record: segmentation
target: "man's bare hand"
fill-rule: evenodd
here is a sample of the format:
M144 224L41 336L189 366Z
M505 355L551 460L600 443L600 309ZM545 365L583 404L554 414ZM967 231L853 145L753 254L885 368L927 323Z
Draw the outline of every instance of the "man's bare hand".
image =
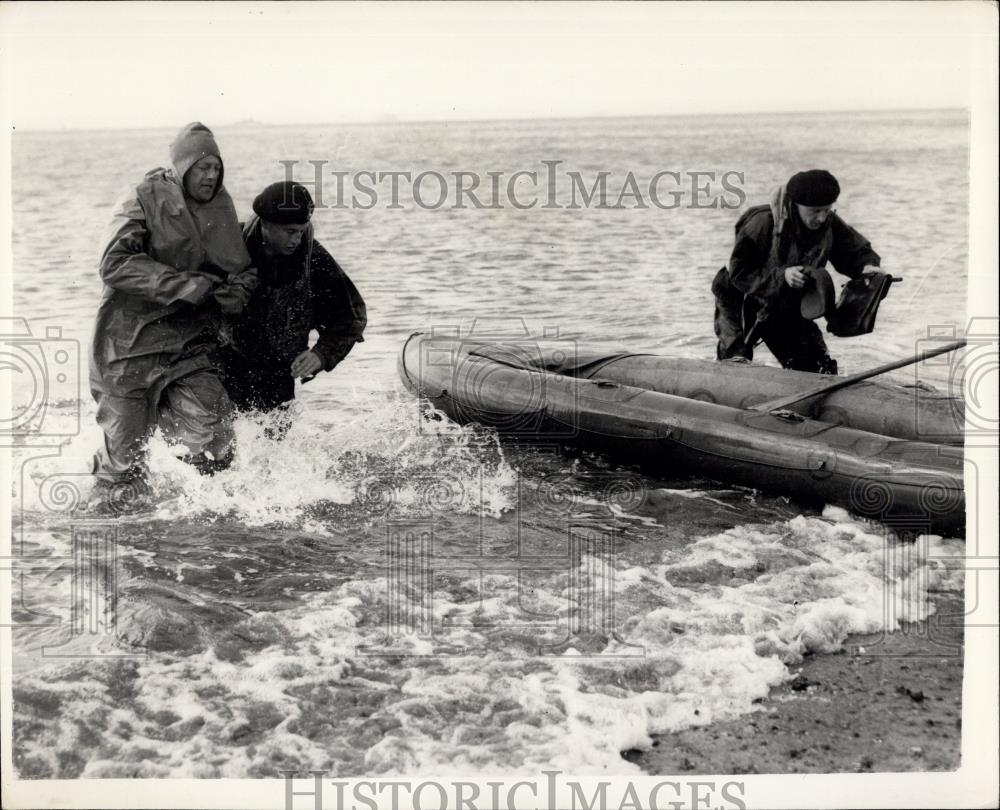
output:
M293 377L300 379L313 376L322 369L323 363L317 354L310 350L307 350L296 357L291 366L291 373Z
M784 269L784 277L787 284L791 287L797 289L804 287L809 273L801 266L791 266Z

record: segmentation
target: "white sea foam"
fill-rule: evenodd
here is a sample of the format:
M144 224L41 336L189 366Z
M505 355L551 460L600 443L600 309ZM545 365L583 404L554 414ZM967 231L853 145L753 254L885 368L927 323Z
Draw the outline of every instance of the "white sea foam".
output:
M699 539L684 549L669 548L652 567L620 565L598 589L614 588L619 594L618 631L595 646L583 638L543 656L527 655L517 639L527 634L542 644L566 637L568 622L581 605L566 602L566 574L551 577L533 596L556 619L524 628L515 578L490 574L471 614L467 597L457 600L445 592L434 607L435 637L403 635L386 644L384 617L390 597L416 608L416 594L390 594L382 580L355 580L309 598L302 606L249 619L250 626L277 640L236 660L222 660L211 650L190 656L152 658L138 664L136 696L127 705L109 700L90 678L29 677L32 687L60 692L69 708L56 737L37 741L63 749L74 741L74 721L111 712L106 741L115 755L88 763L86 774L248 775L267 772L276 762L342 772L400 774L448 770L488 775L552 766L576 773L623 773L635 770L619 752L648 745L651 735L749 713L806 653L838 650L849 633L894 629L900 620L928 616L927 590L959 587L960 544L929 536L906 548L837 512L825 518L800 518L764 528L742 527ZM362 745L337 742L339 733L368 741ZM584 559L580 571L594 572L593 560ZM372 706L354 714L358 698ZM449 655L435 651L443 642L452 646ZM460 580L458 593L478 580Z

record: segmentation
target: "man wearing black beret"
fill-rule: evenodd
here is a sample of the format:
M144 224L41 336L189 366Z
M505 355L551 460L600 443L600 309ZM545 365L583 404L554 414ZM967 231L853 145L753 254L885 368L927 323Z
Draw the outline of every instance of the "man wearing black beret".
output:
M836 375L837 363L830 355L818 326L801 315L802 294L823 275L828 261L838 273L854 278L880 266L880 258L866 239L836 215L834 205L841 191L837 180L828 171L817 169L796 173L786 184L774 190L769 204L749 208L736 223L736 241L728 266L719 271L711 284L716 301L714 325L718 339L717 356L720 360L739 358L752 359L755 344L761 339L784 368Z
M321 370L330 371L343 360L362 336L367 321L365 304L355 285L325 248L314 237L310 221L315 205L306 187L287 180L270 185L253 200L253 214L243 226L243 239L260 283L243 312L224 327L222 356L226 388L237 410L271 411L295 398L295 378L307 383ZM310 331L317 330L319 339L309 347Z

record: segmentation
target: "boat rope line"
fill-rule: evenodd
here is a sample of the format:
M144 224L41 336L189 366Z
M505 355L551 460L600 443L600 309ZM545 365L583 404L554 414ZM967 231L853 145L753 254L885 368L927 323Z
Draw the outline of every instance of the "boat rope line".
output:
M794 404L839 390L883 373L918 363L924 360L965 347L968 343L964 338L931 350L921 352L911 357L892 362L827 383L807 392L789 395L767 401L754 406L748 410L765 412L785 409Z

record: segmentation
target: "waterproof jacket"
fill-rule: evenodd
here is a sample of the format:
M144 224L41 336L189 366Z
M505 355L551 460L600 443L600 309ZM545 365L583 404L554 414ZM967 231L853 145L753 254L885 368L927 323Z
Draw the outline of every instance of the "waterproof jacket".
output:
M91 386L94 393L130 397L147 396L150 388L163 388L172 381L213 364L208 354L216 347L221 309L239 310L256 284L256 272L248 268L250 259L243 244L234 205L219 176L215 197L202 204L186 195L182 186L184 174L205 153L200 144L168 169L158 168L148 173L137 187L128 191L118 203L98 268L104 285L91 350Z
M226 341L234 352L253 364L260 376L290 377L290 366L297 356L308 349L310 331L315 329L320 336L312 350L320 357L325 371L330 371L348 354L355 343L362 342L367 319L365 302L354 284L332 256L313 236L313 228L308 227L295 254L279 260L268 257L263 248L260 219L254 214L243 228L244 242L259 273L259 284L242 313L230 320Z
M743 214L736 224L736 237L727 272L720 272L713 284L713 291L722 298L735 293L759 299L763 308L772 311L797 311L802 292L788 286L784 279L784 268L798 265L824 268L828 261L838 273L854 278L859 277L866 266L880 266L880 257L863 236L834 213L821 228L812 232L801 223L782 186L773 192L770 204L752 207Z

